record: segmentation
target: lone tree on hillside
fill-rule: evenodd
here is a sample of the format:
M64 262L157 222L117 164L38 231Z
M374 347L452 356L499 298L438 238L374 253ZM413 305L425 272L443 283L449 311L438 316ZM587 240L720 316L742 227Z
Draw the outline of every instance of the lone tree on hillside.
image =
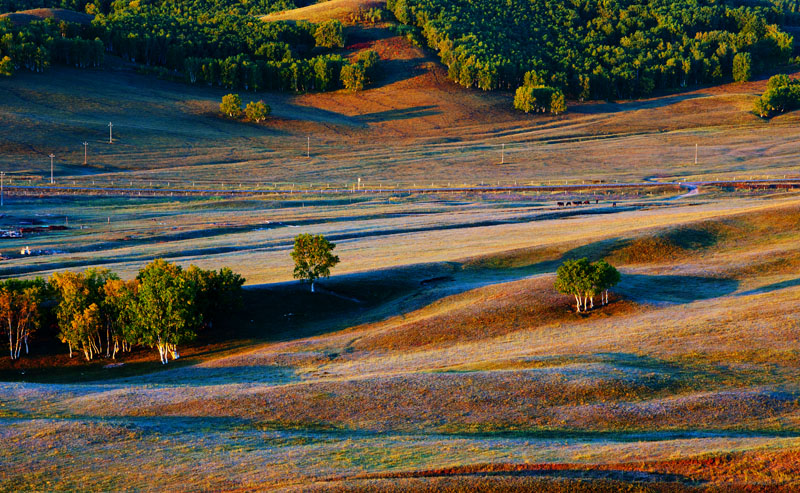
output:
M241 116L242 112L241 105L242 107L242 102L240 96L237 94L228 94L222 97L220 107L220 111L225 114L232 118L237 118Z
M245 114L247 118L254 122L258 123L266 119L266 118L271 112L270 106L266 104L262 101L255 102L251 101L252 102L248 103L245 109Z
M329 277L330 273L330 269L340 262L339 257L331 253L336 245L327 240L323 235L301 234L295 237L294 248L291 255L295 262L293 277L310 283L312 294L314 291L314 284L317 279L321 277Z
M566 260L557 270L557 278L555 282L555 288L561 293L574 295L576 302L576 311L581 312L593 308L593 297L598 294L602 294L602 305L608 304L608 289L619 283L620 275L618 271L604 260L593 263L589 263L588 259L583 258L576 260Z

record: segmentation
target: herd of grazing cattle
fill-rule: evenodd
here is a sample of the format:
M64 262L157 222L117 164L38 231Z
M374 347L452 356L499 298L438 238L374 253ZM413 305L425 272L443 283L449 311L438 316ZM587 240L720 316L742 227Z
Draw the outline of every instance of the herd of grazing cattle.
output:
M557 202L558 207L571 206L590 205L591 201L587 200L585 201L575 200L577 201ZM599 199L595 199L594 203L597 204L599 203ZM614 206L616 206L616 203L614 203Z

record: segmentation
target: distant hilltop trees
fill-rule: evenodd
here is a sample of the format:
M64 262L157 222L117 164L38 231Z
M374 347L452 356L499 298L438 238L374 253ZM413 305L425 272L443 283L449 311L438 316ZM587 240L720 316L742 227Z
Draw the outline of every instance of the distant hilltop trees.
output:
M342 88L356 90L368 86L374 77L366 72L361 84L351 84L353 71L370 71L360 58L352 61L333 51L344 48L347 42L346 31L340 21L332 20L317 24L306 22L267 22L252 18L253 14L294 8L292 1L257 2L248 7L244 3L227 0L128 2L99 3L69 2L64 1L64 6L97 14L92 22L85 25L49 19L32 21L24 25L15 25L8 20L0 20L0 75L11 75L16 70L25 69L40 72L55 63L81 67L94 67L102 65L104 53L111 53L166 78L181 79L191 83L254 91L270 90L299 92L336 90ZM43 7L28 0L0 0L6 8ZM341 77L344 69L347 77Z
M625 99L648 96L657 91L732 80L742 81L770 67L787 63L792 50L792 38L774 23L793 15L797 2L773 2L771 6L737 5L711 0L663 0L606 2L597 0L577 0L570 2L534 2L519 0L388 0L387 5L399 21L414 28L447 66L449 78L461 85L486 90L519 88L514 106L523 111L561 111L561 102L547 98L546 91L573 99Z

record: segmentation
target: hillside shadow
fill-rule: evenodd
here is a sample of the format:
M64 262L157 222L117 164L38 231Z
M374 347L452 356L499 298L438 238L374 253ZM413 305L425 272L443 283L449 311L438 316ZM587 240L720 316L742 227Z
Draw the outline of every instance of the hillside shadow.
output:
M731 294L738 289L739 281L733 279L693 276L659 275L627 274L622 276L620 284L614 288L614 291L628 298L640 301L652 303L686 304L696 301L710 299Z
M469 478L480 479L483 486L490 477L503 482L496 491L636 491L691 491L707 483L681 474L644 471L633 468L569 464L547 463L540 464L498 463L489 463L438 469L409 471L398 473L391 472L362 474L352 477L343 477L327 480L329 484L336 485L345 490L349 487L355 490L362 481L371 481L373 487L379 486L381 481L394 481L402 479L407 487L416 490L428 490L429 482L435 480L439 491L443 488L449 492L448 481L459 481L452 491L461 491L469 482ZM517 485L514 481L523 479L534 480L536 483L521 483ZM421 481L417 486L411 486L416 481Z
M737 296L746 296L750 295L768 293L776 291L787 288L793 287L800 286L800 278L795 278L797 279L793 279L775 283L769 285L754 289L742 292L737 294Z
M415 78L425 73L425 69L421 65L426 60L423 58L414 58L412 59L393 59L381 59L379 66L380 73L368 87L368 89L381 88L399 82Z
M322 334L362 324L372 323L415 311L443 298L495 283L510 282L537 275L552 273L566 259L588 257L591 261L602 258L619 246L625 240L614 238L580 246L548 259L534 250L523 252L531 257L515 264L513 258L508 262L491 257L476 261L462 261L415 264L331 277L322 283L317 293L310 293L308 286L295 281L246 287L244 296L246 309L234 325L240 327L244 336L269 340L282 340Z
M621 103L610 101L582 104L570 107L570 112L575 113L591 114L602 113L611 113L664 107L679 103L684 101L701 98L708 97L708 94L698 93L691 94L681 94L645 100L634 100Z
M358 119L367 123L372 123L396 120L403 120L437 115L442 113L436 106L430 105L428 106L420 106L408 108L390 110L360 115Z
M236 384L280 385L298 381L297 373L293 368L279 365L248 365L244 364L237 366L225 366L213 367L191 366L146 375L142 377L148 384L171 386L198 386ZM135 382L138 378L134 377L125 380Z

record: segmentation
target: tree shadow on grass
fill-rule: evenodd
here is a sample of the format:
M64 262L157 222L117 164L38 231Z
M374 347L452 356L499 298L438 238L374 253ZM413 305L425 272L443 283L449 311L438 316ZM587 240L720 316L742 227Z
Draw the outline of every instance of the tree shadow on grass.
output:
M779 282L758 288L742 292L736 296L745 296L757 294L769 293L783 289L793 287L800 286L800 278L793 279Z
M281 365L249 365L243 363L235 366L217 366L213 367L197 366L187 366L179 368L174 368L153 374L146 375L144 379L147 384L183 387L235 384L280 385L290 383L298 380L295 369ZM127 382L136 381L138 377L131 377Z
M665 107L688 100L707 97L707 94L697 93L692 94L681 94L644 100L634 100L621 103L610 101L597 102L577 105L570 108L570 112L575 113L607 113Z
M435 106L429 105L427 106L420 106L383 111L365 114L358 117L359 120L368 123L376 123L394 120L403 120L436 115L443 113Z
M653 303L659 303L682 304L729 295L738 289L739 281L732 279L695 276L624 274L620 283L614 290L626 297L636 300Z

